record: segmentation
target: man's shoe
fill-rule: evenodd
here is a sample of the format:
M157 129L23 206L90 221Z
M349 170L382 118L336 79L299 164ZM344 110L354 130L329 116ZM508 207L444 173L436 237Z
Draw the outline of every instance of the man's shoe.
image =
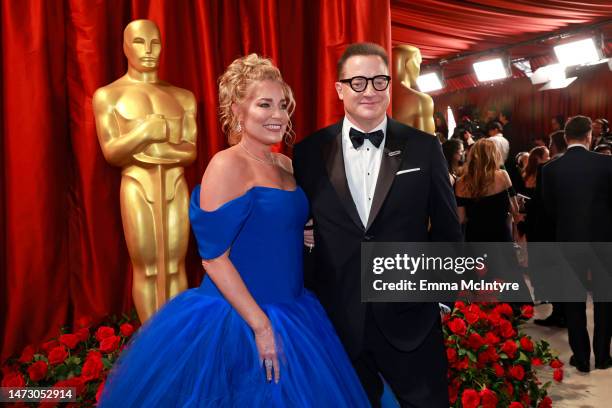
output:
M589 373L590 371L590 362L580 361L576 359L574 355L572 355L569 360L569 364L573 366L579 371L585 373Z
M565 328L567 327L566 323L565 318L557 316L556 316L552 314L550 316L545 319L537 319L533 321L537 325L548 327L554 327Z
M611 367L612 367L612 357L608 357L607 359L602 362L596 362L595 366L597 370L598 369L607 369Z

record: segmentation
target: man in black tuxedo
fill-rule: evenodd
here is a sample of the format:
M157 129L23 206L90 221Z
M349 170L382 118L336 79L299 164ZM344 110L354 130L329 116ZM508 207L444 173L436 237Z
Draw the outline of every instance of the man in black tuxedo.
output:
M389 78L388 58L385 50L375 44L361 43L349 45L338 63L338 81L335 85L339 98L344 103L345 117L340 122L316 132L295 146L293 163L296 180L308 196L314 221L315 255L314 270L305 276L306 285L316 293L332 321L351 359L372 404L379 407L383 388L382 375L404 407L449 407L446 373L447 365L438 305L431 303L362 303L360 297L360 250L362 242L423 242L427 241L456 242L462 238L446 164L437 138L399 123L386 116L389 99Z
M612 256L602 243L612 243L612 159L608 156L589 151L592 127L590 118L583 116L575 116L567 122L565 132L568 148L564 155L551 161L542 168L542 191L545 208L556 242L570 242L591 243L589 248L585 250L583 245L576 245L576 252L570 247L565 249L564 257L584 285L592 288L594 303L594 333L593 346L596 368L605 369L611 367L610 346L612 331L612 303L596 301L600 298L609 299L612 288L609 277L612 266ZM569 340L573 354L569 363L579 370L587 373L590 369L590 356L591 352L587 327L585 302L569 302L564 304ZM590 284L586 281L589 271L591 276Z

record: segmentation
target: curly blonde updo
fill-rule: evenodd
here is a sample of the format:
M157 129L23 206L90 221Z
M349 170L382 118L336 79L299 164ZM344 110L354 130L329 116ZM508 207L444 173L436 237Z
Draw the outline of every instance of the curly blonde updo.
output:
M278 68L274 66L271 60L253 53L246 56L234 60L220 77L218 83L219 93L220 119L223 132L227 135L229 144L233 145L239 142L241 138L241 133L237 131L238 125L238 119L232 110L232 103L242 103L247 96L247 88L253 81L270 80L278 81L281 85L288 105L287 109L290 117L295 109L295 102L291 88L284 81ZM284 137L285 142L290 145L293 140L294 136L290 119Z

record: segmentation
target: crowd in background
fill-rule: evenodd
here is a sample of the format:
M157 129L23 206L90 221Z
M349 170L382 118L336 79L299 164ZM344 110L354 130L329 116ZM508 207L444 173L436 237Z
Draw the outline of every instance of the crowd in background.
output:
M440 141L448 164L450 182L454 186L460 220L463 224L465 240L471 242L514 242L526 248L528 242L612 242L602 229L607 219L612 219L611 187L608 172L612 174L612 158L604 158L612 154L612 137L607 120L603 118L593 119L579 115L566 119L564 115L552 116L549 134L532 137L530 149L520 150L512 121L512 113L506 110L496 111L492 108L486 111L482 119L464 115L450 136L443 115L435 114L436 134ZM590 346L586 325L585 302L553 303L553 312L548 318L536 320L536 324L552 327L568 328L568 335L573 354L570 364L582 372L590 372ZM610 342L612 323L611 303L594 301L595 331L593 342L596 368L603 369L611 367ZM529 273L529 261L517 257L517 269ZM597 285L587 265L585 274L593 288ZM559 174L563 174L560 184L554 181ZM547 191L543 192L544 179L548 180ZM534 301L547 301L537 298L537 291ZM602 208L593 213L599 204Z

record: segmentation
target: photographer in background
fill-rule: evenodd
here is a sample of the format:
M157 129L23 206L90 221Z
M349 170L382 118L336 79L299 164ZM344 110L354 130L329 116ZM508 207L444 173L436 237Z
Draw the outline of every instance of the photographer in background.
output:
M594 120L592 126L592 133L591 150L594 150L595 147L602 143L612 143L612 138L609 131L609 123L607 119L599 118Z

